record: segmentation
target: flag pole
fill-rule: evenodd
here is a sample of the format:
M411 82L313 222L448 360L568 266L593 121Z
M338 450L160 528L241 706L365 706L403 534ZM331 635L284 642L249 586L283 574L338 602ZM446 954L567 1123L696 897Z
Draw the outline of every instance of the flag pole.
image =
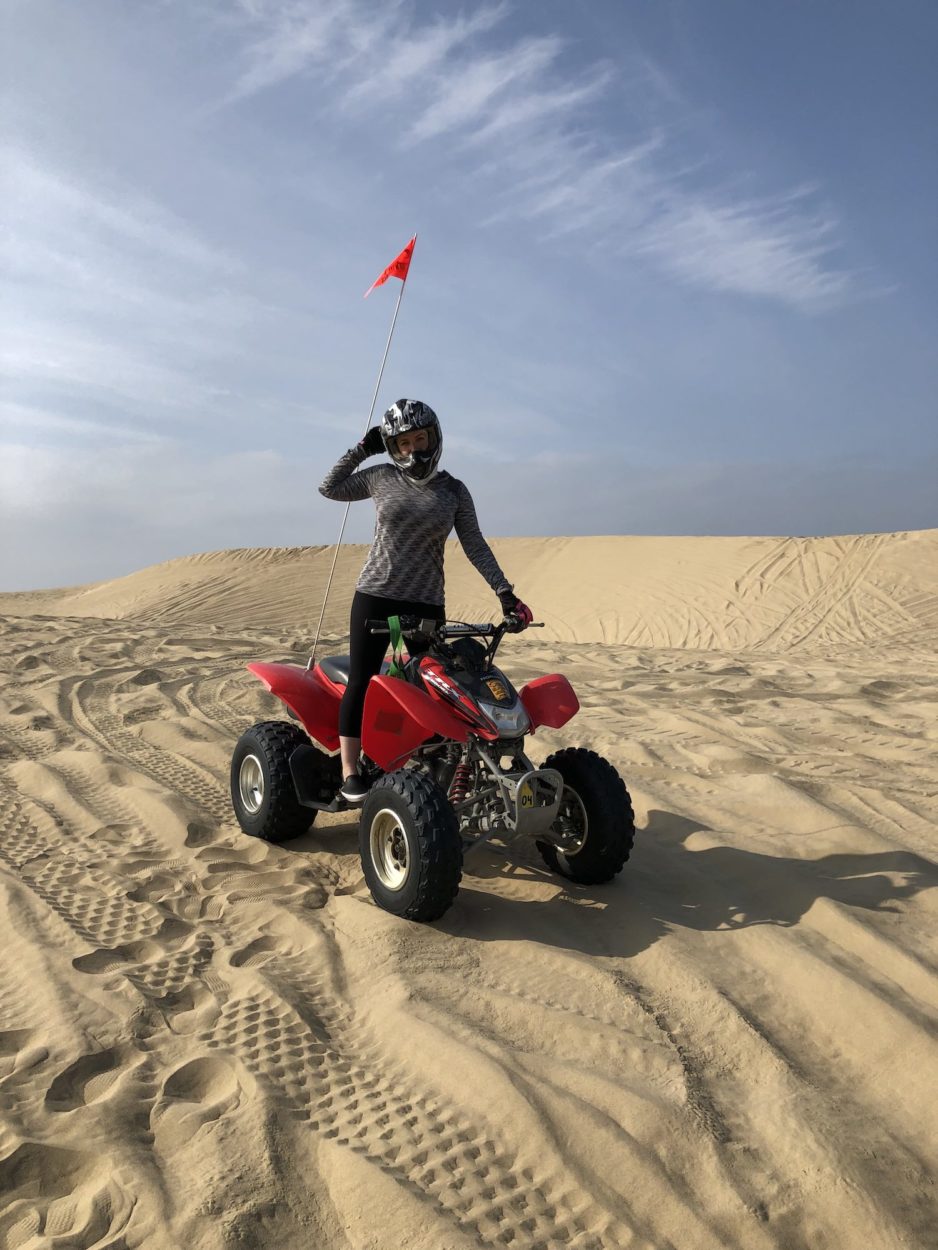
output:
M331 587L333 580L340 548L350 509L351 503L347 502L325 591L322 608L312 650L306 667L308 671L313 667ZM373 415L401 304L409 271L409 266L397 299L388 337L380 367L365 429L365 435L371 426ZM416 233L412 236L415 244L417 237Z

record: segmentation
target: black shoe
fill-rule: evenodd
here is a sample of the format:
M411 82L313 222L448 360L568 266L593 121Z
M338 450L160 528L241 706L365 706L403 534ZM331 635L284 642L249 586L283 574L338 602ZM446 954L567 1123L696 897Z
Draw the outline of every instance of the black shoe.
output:
M367 795L369 787L365 780L359 774L354 774L346 778L338 793L351 805L359 805L363 803Z

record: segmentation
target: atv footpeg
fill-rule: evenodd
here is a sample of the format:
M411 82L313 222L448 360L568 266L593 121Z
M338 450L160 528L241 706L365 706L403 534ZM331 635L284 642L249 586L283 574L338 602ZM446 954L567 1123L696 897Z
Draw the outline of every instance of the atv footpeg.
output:
M323 755L313 746L304 744L296 747L290 754L289 767L298 801L303 806L326 812L335 812L347 810L350 805L329 786L325 785L321 766Z

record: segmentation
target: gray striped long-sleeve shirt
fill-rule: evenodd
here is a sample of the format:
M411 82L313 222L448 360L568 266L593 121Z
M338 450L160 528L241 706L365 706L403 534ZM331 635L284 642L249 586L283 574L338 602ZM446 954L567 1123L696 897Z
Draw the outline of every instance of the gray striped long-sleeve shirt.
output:
M357 583L357 589L374 595L444 605L444 544L453 527L467 557L497 594L511 587L481 532L470 492L463 482L441 470L425 485L415 486L392 464L382 463L355 472L367 456L360 446L350 449L329 472L319 488L324 497L344 502L374 498L376 509L375 535L370 552Z

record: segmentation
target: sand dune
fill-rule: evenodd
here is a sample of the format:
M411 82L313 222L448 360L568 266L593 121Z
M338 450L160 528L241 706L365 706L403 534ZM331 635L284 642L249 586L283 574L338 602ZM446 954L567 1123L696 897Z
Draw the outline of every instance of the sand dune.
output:
M582 713L563 729L534 738L535 760L562 744L590 744L614 762L633 792L638 830L633 857L613 886L579 888L548 873L533 846L489 847L469 857L456 906L434 927L400 922L374 907L361 878L354 819L321 816L308 834L278 848L245 838L233 823L227 791L230 750L241 730L279 708L243 667L249 659L302 657L332 554L319 549L224 552L178 560L94 587L0 596L4 662L0 701L0 1243L16 1250L265 1246L335 1250L459 1250L474 1246L592 1250L889 1250L938 1246L934 1106L938 1025L938 802L938 532L822 539L503 539L498 556L549 628L506 643L503 664L516 679L561 669L579 691ZM448 579L452 615L491 615L490 592L454 550ZM344 552L327 627L338 647L361 549Z
M495 540L492 544L504 569L544 621L548 640L670 648L789 650L806 646L879 644L891 639L932 649L938 639L938 530L906 533L814 538L698 538L616 537ZM334 554L334 547L226 550L173 560L115 580L71 590L0 595L0 609L7 611L233 626L314 631ZM448 612L457 618L489 618L497 606L490 592L453 541L447 551ZM335 637L346 631L352 588L368 548L353 545L342 548L324 627Z

